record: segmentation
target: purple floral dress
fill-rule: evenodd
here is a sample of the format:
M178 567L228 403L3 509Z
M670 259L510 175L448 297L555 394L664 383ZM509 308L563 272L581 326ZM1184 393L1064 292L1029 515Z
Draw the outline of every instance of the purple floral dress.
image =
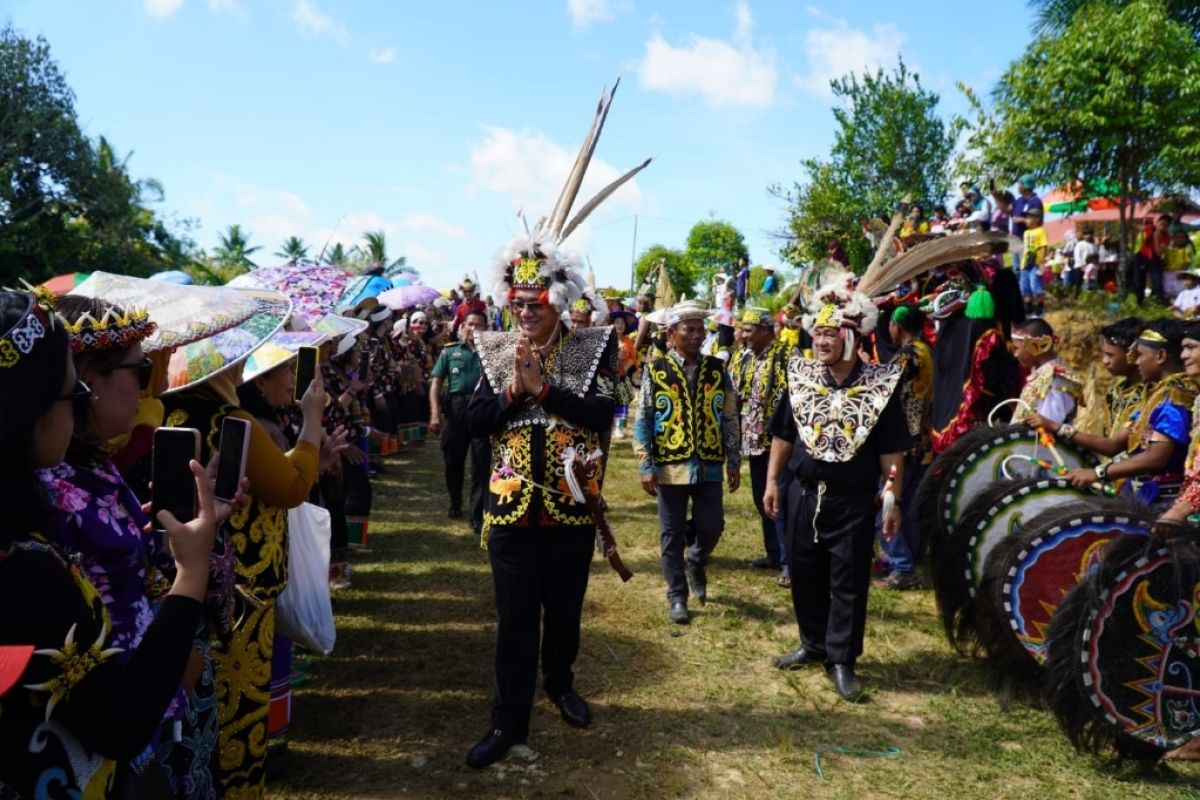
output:
M81 566L86 576L99 592L112 620L111 646L122 648L128 654L137 647L155 612L153 600L165 594L169 586L162 569L172 566L158 535L142 532L148 520L135 496L110 461L86 467L64 464L41 472L41 477L51 494L58 510L59 542L65 552L81 554Z

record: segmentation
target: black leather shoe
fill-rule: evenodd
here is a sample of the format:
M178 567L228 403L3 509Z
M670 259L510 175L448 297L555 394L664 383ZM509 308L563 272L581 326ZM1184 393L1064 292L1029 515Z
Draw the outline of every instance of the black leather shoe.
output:
M590 724L591 718L589 706L581 696L572 690L567 692L552 700L560 712L563 719L570 725L577 728L586 728Z
M821 663L825 658L809 651L806 647L802 646L795 650L773 657L772 662L775 667L785 670L795 670L807 664L814 664Z
M688 564L686 567L686 572L691 594L696 598L701 605L706 605L706 573L705 568Z
M678 624L685 625L690 623L690 616L685 602L675 602L670 605L669 613L669 617L671 621Z
M469 767L476 769L481 769L503 759L513 745L523 742L525 737L512 735L499 729L492 729L475 745L467 755L466 762Z
M844 699L850 702L857 702L863 697L863 684L855 675L852 665L842 664L836 664L829 668L828 674L838 694Z

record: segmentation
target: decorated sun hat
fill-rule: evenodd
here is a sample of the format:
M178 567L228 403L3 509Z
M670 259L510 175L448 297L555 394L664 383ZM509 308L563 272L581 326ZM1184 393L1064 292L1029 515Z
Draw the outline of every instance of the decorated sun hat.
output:
M291 302L279 292L265 289L245 289L234 291L249 297L255 304L257 312L241 324L215 335L179 348L173 353L168 366L168 388L163 394L170 394L202 383L239 365L257 348L283 327L291 312Z
M258 307L254 299L233 288L205 286L186 286L97 271L71 290L70 295L102 299L122 308L145 308L157 328L141 342L148 353L186 345L207 338L245 322L255 315Z
M369 327L367 321L344 315L330 314L313 324L313 330L325 334L330 338L338 338L337 356L343 355L354 347L357 337Z
M696 300L683 300L668 309L666 316L666 325L671 326L690 320L696 320L705 321L712 311Z
M292 302L295 315L302 318L310 324L333 310L341 298L348 282L353 276L344 268L322 265L300 264L257 268L236 277L227 284L232 287L272 289L281 292Z
M303 331L297 332L281 330L249 354L243 369L242 383L245 383L295 358L302 346L319 346L331 337L326 334L316 331Z
M774 325L771 313L768 309L755 307L747 307L742 312L737 321L741 325L747 327L753 327L758 326L771 327Z

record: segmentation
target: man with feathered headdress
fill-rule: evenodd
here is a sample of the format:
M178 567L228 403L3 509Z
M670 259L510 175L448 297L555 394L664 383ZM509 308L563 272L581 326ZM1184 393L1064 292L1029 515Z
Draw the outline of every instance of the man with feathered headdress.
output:
M472 435L490 437L492 466L482 532L493 574L498 621L495 660L495 694L490 731L468 752L467 765L481 769L503 758L511 747L527 738L540 652L544 689L569 726L585 727L591 723L589 706L573 689L573 664L578 653L581 614L598 527L588 507L598 507L613 415L617 349L611 327L568 328L560 317L588 288L578 256L564 250L561 243L604 199L649 163L649 159L608 185L567 221L614 94L602 96L593 124L553 211L533 228L509 242L494 258L490 283L494 300L509 309L519 331L475 333L483 374L466 412ZM592 474L583 486L571 467L574 460L587 461Z
M780 669L796 669L808 663L823 663L839 695L850 701L860 698L863 686L854 673L855 661L862 651L875 529L876 499L881 475L889 475L884 491L884 536L894 536L900 524L904 452L913 446L896 388L902 371L899 366L864 363L859 356L860 339L873 331L879 315L870 298L856 290L854 276L844 271L832 273L814 295L803 324L812 337L814 358L792 357L787 368L788 387L770 424L773 437L763 508L774 518L783 512L790 542L791 591L802 646L773 660ZM779 496L779 478L785 469L796 475L784 499Z
M644 368L634 433L634 449L638 459L643 489L658 500L663 575L666 580L670 619L679 625L691 622L687 606L689 591L703 604L706 600L706 565L724 527L722 480L728 478L731 493L740 486L740 454L736 396L722 359L699 353L705 336L704 322L711 312L694 301L682 301L669 309L666 318L669 350L664 356L649 360ZM689 531L689 500L694 521L694 539Z

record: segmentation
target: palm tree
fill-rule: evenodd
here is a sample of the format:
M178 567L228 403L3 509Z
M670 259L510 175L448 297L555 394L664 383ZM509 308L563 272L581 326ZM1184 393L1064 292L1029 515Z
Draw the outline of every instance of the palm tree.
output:
M365 246L363 249L366 262L368 268L383 267L388 267L386 237L383 231L378 231L368 231L364 233L363 238Z
M239 224L231 224L220 236L220 242L216 252L216 260L226 266L238 268L242 271L254 268L258 266L248 256L262 248L255 246L249 246L249 233L243 232Z
M274 253L275 256L286 259L286 263L293 266L308 259L308 246L299 237L291 236L284 240L279 251Z
M328 265L337 266L347 266L350 261L350 256L342 243L338 242L332 248L328 248L324 255L324 263Z
M1061 34L1068 26L1076 12L1086 6L1097 2L1097 0L1028 0L1028 6L1037 13L1033 31L1040 35L1051 34ZM1200 6L1193 0L1164 0L1168 15L1176 21L1190 28L1195 38L1200 42ZM1114 7L1127 5L1133 0L1100 0Z

